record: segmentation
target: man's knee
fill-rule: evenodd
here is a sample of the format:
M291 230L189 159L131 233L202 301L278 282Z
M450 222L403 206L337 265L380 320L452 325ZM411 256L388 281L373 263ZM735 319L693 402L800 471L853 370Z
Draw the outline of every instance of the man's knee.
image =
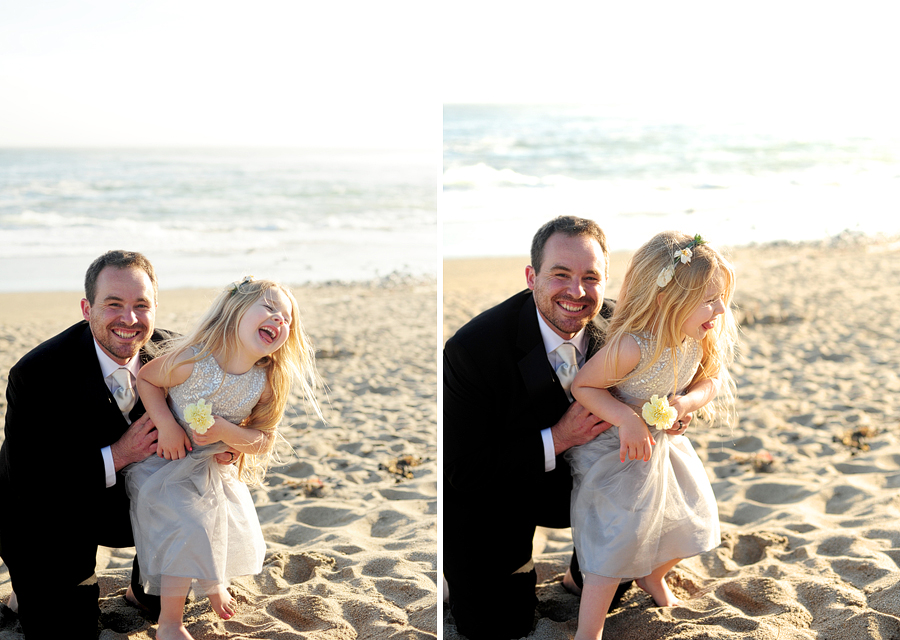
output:
M38 588L32 585L24 588L13 584L18 600L19 609L18 614L25 637L29 640L54 640L58 638L77 640L96 640L99 632L99 586L96 581L91 584L77 586L65 589L59 589L58 585L46 584ZM51 589L52 591L52 603L48 602Z
M502 640L512 638L520 638L529 634L533 627L537 598L535 594L536 573L533 569L528 572L493 578L482 575L480 581L475 584L456 583L449 581L451 610L458 632L471 640Z
M153 618L159 618L161 607L161 601L158 595L148 594L144 591L140 575L140 569L137 556L135 556L133 563L131 579L130 585L132 590L132 594L137 601L140 607L144 608L146 614Z

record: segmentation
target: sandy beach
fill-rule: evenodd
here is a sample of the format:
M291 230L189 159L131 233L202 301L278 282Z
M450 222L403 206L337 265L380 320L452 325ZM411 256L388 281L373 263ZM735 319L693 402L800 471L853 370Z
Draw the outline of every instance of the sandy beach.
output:
M308 418L296 395L290 403L282 433L295 452L287 455L269 473L267 485L251 488L268 548L262 574L236 580L232 587L239 609L233 620L221 621L205 599L189 601L185 617L187 629L196 639L228 638L295 639L424 639L437 637L437 456L436 285L434 281L388 278L374 284L335 284L292 288L302 309L302 319L317 349L319 371L329 388L322 398L327 423ZM0 294L0 385L5 390L9 368L28 350L81 318L78 293ZM155 628L124 600L134 549L100 549L97 570L101 591L102 640L148 640L155 637ZM156 326L181 331L190 328L217 292L203 290L162 290ZM5 606L12 587L5 565L0 568L0 640L23 640L17 618ZM48 580L47 613L53 615L52 583ZM48 496L42 508L51 509L59 496ZM0 402L0 415L5 414L5 395Z
M748 638L790 640L890 639L900 637L900 497L900 419L898 363L900 358L900 243L845 236L818 243L768 245L731 251L738 275L736 306L742 329L742 348L734 369L738 390L738 422L733 428L693 425L688 433L704 463L717 498L723 536L722 545L706 554L683 561L668 577L683 606L660 609L636 586L626 594L621 608L608 618L605 637L624 640ZM472 316L524 287L525 258L444 261L444 340ZM560 586L572 548L569 530L540 529L535 537L535 559L538 575L539 616L530 638L544 640L572 638L577 625L578 599ZM628 255L613 256L607 297L615 297ZM459 640L448 606L444 605L443 636L447 640Z

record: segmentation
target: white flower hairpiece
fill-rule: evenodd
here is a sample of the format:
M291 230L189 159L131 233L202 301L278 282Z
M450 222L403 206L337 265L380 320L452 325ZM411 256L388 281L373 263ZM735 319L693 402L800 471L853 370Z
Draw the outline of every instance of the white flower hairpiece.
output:
M254 275L247 275L239 282L236 281L231 284L229 288L230 290L230 295L232 296L237 293L242 285L247 284L253 281Z
M661 288L665 287L672 279L675 273L675 268L680 264L689 264L693 256L692 248L706 243L699 233L692 238L690 243L685 247L674 252L672 264L666 266L660 273L657 279L657 285Z

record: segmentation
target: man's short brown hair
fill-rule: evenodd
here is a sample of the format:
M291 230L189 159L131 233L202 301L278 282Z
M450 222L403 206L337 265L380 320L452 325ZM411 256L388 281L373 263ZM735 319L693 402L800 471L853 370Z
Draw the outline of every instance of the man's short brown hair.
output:
M537 274L540 270L543 259L545 246L550 237L556 233L562 233L570 237L583 235L593 238L600 244L608 270L609 254L605 234L598 224L592 220L573 216L559 216L543 225L536 233L533 239L531 249L531 265Z
M120 250L111 250L94 260L87 270L85 277L85 297L90 305L94 304L96 293L96 286L97 280L102 270L107 267L112 267L121 269L128 268L137 268L143 270L149 276L153 289L155 303L158 297L158 287L155 272L151 263L142 253Z

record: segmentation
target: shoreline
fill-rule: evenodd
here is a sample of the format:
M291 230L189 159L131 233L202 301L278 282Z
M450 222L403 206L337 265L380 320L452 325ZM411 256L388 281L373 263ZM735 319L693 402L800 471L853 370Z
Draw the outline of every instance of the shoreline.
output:
M443 329L442 344L461 326L476 315L514 294L526 288L525 268L531 261L527 253L516 256L492 256L477 258L443 258ZM752 262L757 255L770 262L778 263L790 255L812 255L830 251L849 252L860 251L867 254L892 254L900 250L900 236L869 236L853 233L842 233L825 239L809 241L777 241L736 246L720 247L736 266ZM615 298L625 270L634 251L612 251L609 256L609 276L604 297ZM745 282L738 273L739 280L734 302L738 307L756 306L757 302L745 300L752 294L756 298L765 297L759 286L761 273L754 271L750 280Z
M439 276L434 273L416 273L401 271L394 271L387 274L368 278L350 279L328 279L293 282L275 279L291 289L310 288L345 287L387 288L404 285L435 285ZM72 286L67 288L58 286L45 288L0 289L0 295L15 294L64 294L79 293L83 295L83 283L78 287ZM201 285L194 286L159 286L160 295L166 291L201 290L214 290L220 285L212 286Z
M728 252L770 248L793 247L821 248L833 247L866 246L872 247L887 246L900 243L900 235L895 235L883 233L869 234L847 229L839 233L829 235L818 239L800 240L773 240L761 242L751 242L744 244L728 244L716 245ZM443 256L443 262L460 262L472 260L505 260L518 259L523 256L528 260L528 252L518 254L498 255L460 256ZM614 248L610 250L610 256L634 254L634 250L619 250Z

